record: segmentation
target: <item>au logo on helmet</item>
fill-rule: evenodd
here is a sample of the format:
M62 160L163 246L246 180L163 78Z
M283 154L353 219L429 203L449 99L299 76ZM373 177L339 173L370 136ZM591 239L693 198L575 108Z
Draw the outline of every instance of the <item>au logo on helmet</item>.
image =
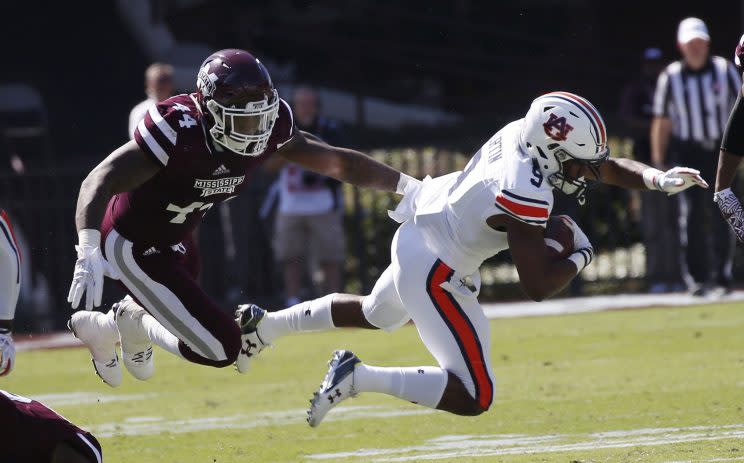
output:
M574 127L567 123L565 117L559 117L552 113L551 113L547 122L543 123L543 127L546 135L547 135L552 139L558 141L565 141L567 138L567 133L574 129Z

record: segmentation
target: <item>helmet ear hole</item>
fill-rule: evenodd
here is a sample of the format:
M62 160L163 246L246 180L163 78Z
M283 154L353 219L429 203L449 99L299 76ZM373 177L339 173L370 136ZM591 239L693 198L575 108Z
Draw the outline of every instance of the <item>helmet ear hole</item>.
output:
M549 150L553 150L559 147L560 145L557 143L552 143L547 146L547 147Z

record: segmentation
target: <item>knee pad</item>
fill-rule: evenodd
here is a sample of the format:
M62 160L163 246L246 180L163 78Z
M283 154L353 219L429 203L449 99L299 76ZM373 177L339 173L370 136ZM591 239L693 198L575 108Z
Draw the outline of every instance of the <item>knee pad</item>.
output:
M393 304L379 298L377 294L374 292L364 298L362 304L362 309L364 316L369 323L388 332L393 331L402 326L410 320L409 314L404 310L400 304Z

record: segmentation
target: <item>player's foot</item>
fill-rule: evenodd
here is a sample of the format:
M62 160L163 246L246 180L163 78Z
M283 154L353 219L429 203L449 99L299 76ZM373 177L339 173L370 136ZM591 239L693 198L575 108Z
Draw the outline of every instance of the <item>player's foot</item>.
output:
M347 398L352 397L357 395L354 385L354 372L355 366L362 362L353 352L345 350L338 350L333 353L333 357L329 363L329 369L318 391L314 393L313 397L310 402L310 407L307 412L308 416L307 421L311 427L317 427L331 409Z
M119 340L119 334L114 324L107 318L113 315L94 311L79 310L73 314L67 325L74 335L86 345L91 353L93 366L99 377L107 384L112 387L117 387L121 384L122 372L117 351L117 344Z
M132 299L128 297L113 305L116 322L120 335L123 363L131 375L140 380L148 380L154 373L154 361L152 344L142 324L142 318L147 312Z
M246 373L249 369L253 358L265 348L268 344L264 343L258 335L257 330L258 325L264 318L266 311L254 304L239 305L235 313L236 319L241 331L241 349L235 364L236 368L239 373Z

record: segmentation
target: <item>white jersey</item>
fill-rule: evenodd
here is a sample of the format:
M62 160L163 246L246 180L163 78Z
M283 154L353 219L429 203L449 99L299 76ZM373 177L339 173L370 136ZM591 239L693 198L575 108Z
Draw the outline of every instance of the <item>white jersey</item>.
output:
M543 177L539 168L519 146L519 136L522 119L507 125L494 135L477 151L464 170L426 181L415 200L416 208L414 221L430 249L452 268L463 274L474 273L486 259L508 248L506 233L491 228L486 221L491 216L505 214L532 225L545 227L553 205L553 189Z

